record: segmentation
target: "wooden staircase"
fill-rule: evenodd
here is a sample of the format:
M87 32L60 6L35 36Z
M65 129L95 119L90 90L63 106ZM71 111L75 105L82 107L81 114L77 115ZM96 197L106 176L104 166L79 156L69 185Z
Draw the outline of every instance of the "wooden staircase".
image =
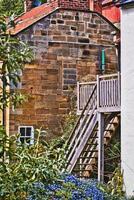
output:
M110 108L110 112L104 112L103 114L104 118L103 137L103 142L101 139L98 132L101 126L100 125L99 117L98 113L100 113L98 107L98 90L99 88L96 82L94 85L94 88L92 84L92 91L90 88L90 94L86 104L83 109L80 116L68 141L67 162L67 170L71 173L75 173L77 176L82 177L90 177L96 166L97 162L101 162L99 163L98 164L98 170L102 168L103 169L104 168L103 164L104 160L103 156L104 146L108 144L115 133L119 125L120 117L119 112L114 110L115 111L111 112L111 106ZM113 88L109 87L110 88L113 90ZM87 95L87 90L86 93ZM106 90L105 93L106 95ZM117 103L116 106L117 108Z

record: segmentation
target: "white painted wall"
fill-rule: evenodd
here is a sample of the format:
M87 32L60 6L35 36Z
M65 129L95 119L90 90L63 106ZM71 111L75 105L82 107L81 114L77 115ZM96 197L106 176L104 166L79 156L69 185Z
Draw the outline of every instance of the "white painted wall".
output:
M122 168L124 172L124 183L126 191L128 196L130 195L134 195L134 8L130 8L126 9L122 9L121 14L121 52L121 72L122 78L121 93L122 91L121 98L121 115L122 119L121 124L121 150L122 164Z

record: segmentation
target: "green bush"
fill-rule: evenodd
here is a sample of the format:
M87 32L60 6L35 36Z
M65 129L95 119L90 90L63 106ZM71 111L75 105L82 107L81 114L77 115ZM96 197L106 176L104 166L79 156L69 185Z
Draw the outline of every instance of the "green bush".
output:
M55 140L49 143L48 143L41 139L41 130L37 130L37 139L34 145L25 145L27 144L22 145L16 142L17 138L13 136L9 138L2 127L0 127L0 199L5 200L23 200L27 198L29 188L32 188L34 183L36 182L51 183L57 179L58 179L59 175L64 169L65 159L64 160L65 150L65 142L60 140Z
M107 200L111 199L109 200L125 200L125 194L123 190L123 176L121 172L121 169L120 168L116 168L113 174L113 176L111 180L105 185L103 184L102 186L101 183L99 187L105 194L105 199Z

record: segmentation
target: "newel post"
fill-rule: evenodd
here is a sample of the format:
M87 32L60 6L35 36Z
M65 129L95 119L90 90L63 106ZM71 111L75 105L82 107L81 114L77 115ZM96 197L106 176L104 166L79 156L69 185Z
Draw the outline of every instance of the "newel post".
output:
M99 109L100 105L100 81L99 83L100 79L99 81L99 75L97 75L97 111Z
M79 113L80 109L80 85L78 81L77 83L77 115Z
M98 112L98 181L102 183L104 182L104 125L105 127L104 122L104 114L100 112Z
M121 75L119 71L118 74L118 106L121 107Z

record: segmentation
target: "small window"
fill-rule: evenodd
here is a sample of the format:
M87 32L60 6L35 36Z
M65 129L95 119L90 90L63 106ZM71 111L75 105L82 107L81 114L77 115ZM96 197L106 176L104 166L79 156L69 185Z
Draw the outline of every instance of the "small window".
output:
M20 135L19 139L19 143L20 141L22 144L26 144L30 145L34 144L34 128L31 126L20 126L18 131Z
M10 83L10 88L14 90L15 89L21 89L22 87L21 76L22 78L22 70L16 70L18 71L14 73L18 76L19 76L20 80L20 83L19 80L16 86L15 85L12 80Z

